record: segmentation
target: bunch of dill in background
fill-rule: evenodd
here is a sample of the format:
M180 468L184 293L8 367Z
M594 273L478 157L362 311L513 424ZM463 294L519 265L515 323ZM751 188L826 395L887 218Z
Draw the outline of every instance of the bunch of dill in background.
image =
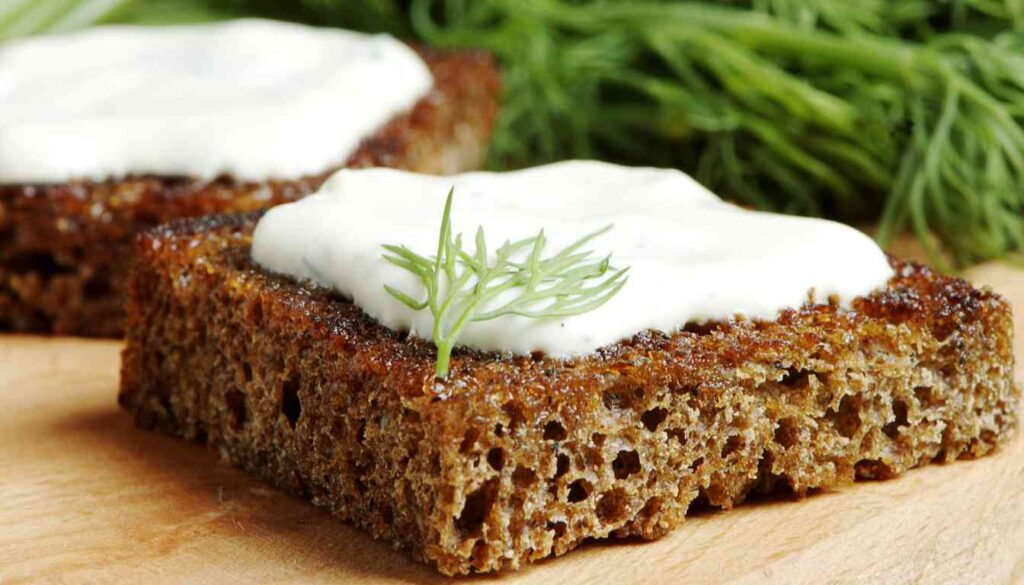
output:
M79 27L95 22L181 22L250 15L393 33L440 47L480 47L495 53L504 68L505 98L488 165L495 169L512 168L572 157L593 157L629 163L681 167L724 196L762 209L839 218L853 223L877 221L882 244L903 230L912 230L941 262L940 247L960 266L1024 249L1024 31L1024 0L717 0L689 1L563 0L205 0L6 0L14 5L0 9L0 37Z

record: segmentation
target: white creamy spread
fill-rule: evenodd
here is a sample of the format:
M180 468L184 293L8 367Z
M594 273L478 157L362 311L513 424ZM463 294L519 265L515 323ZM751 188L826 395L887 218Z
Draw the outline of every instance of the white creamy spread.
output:
M565 319L537 320L513 315L471 324L459 339L460 345L524 354L539 350L554 356L581 355L649 328L670 333L689 322L730 319L737 315L774 320L782 309L802 306L810 295L821 304L835 294L843 304L883 286L893 273L884 254L869 237L850 227L830 221L749 211L722 201L684 173L674 170L624 167L598 162L572 161L508 173L472 173L449 177L434 177L387 169L341 170L314 196L269 210L255 229L252 258L265 269L336 289L384 325L429 339L433 320L429 310L415 312L386 293L386 283L421 299L424 289L412 275L383 261L381 244L404 244L426 257L435 253L445 197L453 185L452 230L463 233L470 251L477 225L484 226L491 251L502 242L532 236L542 227L550 240L547 255L610 222L615 227L591 243L595 252L612 254L612 266L630 268L628 282L616 296L594 311Z
M426 95L434 83L427 67L413 50L392 37L258 20L240 20L216 24L164 27L107 26L75 33L18 40L0 45L0 183L44 183L83 179L100 180L138 174L211 178L224 174L245 181L313 175L344 162L367 136Z

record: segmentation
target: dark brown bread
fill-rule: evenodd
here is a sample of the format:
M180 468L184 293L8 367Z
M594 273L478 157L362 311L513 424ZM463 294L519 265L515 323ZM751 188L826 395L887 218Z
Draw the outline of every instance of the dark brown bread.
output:
M317 188L333 169L324 169L324 174L292 181L238 183L226 178L208 182L185 178L135 177L119 181L52 185L0 185L0 330L43 332L113 337L122 334L124 283L130 262L131 242L136 232L174 218L259 209L306 195ZM481 53L449 53L420 51L436 79L434 89L408 113L394 119L362 144L343 166L353 167L388 166L435 174L448 174L477 168L483 161L497 109L498 75L493 59Z
M898 273L884 290L855 302L851 310L816 305L788 311L772 322L735 321L689 328L671 336L648 332L581 358L566 361L455 351L448 381L433 380L433 347L384 328L342 299L259 271L248 258L253 215L180 222L151 231L138 239L138 264L133 276L119 400L140 426L207 443L227 460L310 500L449 574L508 569L571 550L586 538L634 535L654 539L679 526L693 501L729 509L753 492L785 490L799 494L864 478L891 478L915 466L985 455L1016 433L1020 389L1013 384L1011 307L997 295L914 264L893 262Z

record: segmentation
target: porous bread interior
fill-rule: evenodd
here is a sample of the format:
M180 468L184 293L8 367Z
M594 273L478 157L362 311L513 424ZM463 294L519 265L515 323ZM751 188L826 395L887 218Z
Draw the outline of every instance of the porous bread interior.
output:
M985 454L1015 434L1020 389L1013 385L1010 308L996 295L912 265L896 263L899 274L888 289L847 309L808 307L782 315L778 321L708 324L669 336L647 333L587 357L565 361L456 352L449 381L432 380L433 352L428 345L380 327L349 303L260 272L247 259L251 218L182 223L140 239L140 259L134 276L120 400L142 426L209 443L225 459L305 497L449 574L508 569L573 549L585 539L632 535L654 539L679 526L694 501L729 509L754 492L806 492L865 478L891 478L914 466Z

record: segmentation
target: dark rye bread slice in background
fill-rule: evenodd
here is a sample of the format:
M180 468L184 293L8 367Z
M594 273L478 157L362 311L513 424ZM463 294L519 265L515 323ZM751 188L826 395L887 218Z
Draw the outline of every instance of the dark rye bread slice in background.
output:
M295 180L239 184L227 178L210 181L161 177L136 177L100 183L85 182L53 185L0 185L0 330L118 337L123 331L124 282L129 268L132 238L138 231L176 218L259 209L298 198L315 190L334 169L324 169L324 174ZM434 174L447 174L476 169L483 161L496 115L499 84L497 68L491 56L472 52L419 51L434 76L435 88L408 113L397 117L364 142L341 167L387 166Z
M755 492L784 490L800 494L864 478L891 478L915 466L983 455L1015 435L1021 390L1013 384L1011 307L997 295L914 264L894 262L898 275L880 292L856 301L850 311L820 305L786 311L774 322L735 321L694 327L670 336L647 332L581 358L566 361L455 351L449 381L434 382L432 346L380 326L348 301L261 271L248 259L254 215L177 222L141 235L133 274L119 400L140 426L207 443L227 460L310 500L449 574L507 569L570 550L587 538L634 535L653 539L680 525L692 502L728 508Z

